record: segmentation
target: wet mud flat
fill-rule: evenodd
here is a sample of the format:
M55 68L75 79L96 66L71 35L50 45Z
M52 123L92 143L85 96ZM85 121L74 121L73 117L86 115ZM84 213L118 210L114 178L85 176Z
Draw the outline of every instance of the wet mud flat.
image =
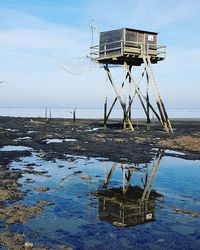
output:
M62 119L52 119L47 121L42 119L18 118L0 117L0 146L9 145L17 145L30 147L45 152L47 158L59 157L63 158L65 154L82 155L89 157L106 157L113 161L143 162L151 159L154 154L154 148L159 148L172 150L176 150L183 153L177 157L192 159L200 159L200 121L196 120L172 121L174 133L170 134L165 133L157 123L153 123L148 131L144 122L140 121L135 123L135 130L133 133L128 129L125 130L121 128L121 124L115 121L109 124L107 128L103 128L103 122L96 120L77 120L75 125L72 120Z
M106 128L103 127L102 121L92 120L77 120L75 124L72 120L60 119L55 119L47 120L41 119L19 118L1 117L0 120L0 246L6 249L51 249L44 243L49 239L39 242L40 236L37 231L32 231L28 233L17 233L13 228L14 225L21 225L40 214L49 206L54 206L54 201L42 197L30 203L23 202L26 196L31 190L23 190L23 186L19 180L25 176L35 176L48 179L50 176L47 169L43 170L35 162L25 163L23 168L16 167L16 168L11 167L13 162L20 162L22 158L31 157L33 153L40 159L46 161L65 160L69 162L75 161L76 157L83 156L89 159L90 157L99 158L100 161L106 159L110 161L124 163L143 163L150 162L155 156L160 148L165 155L186 159L195 160L200 160L200 122L195 120L185 121L173 121L174 134L168 134L163 132L158 124L152 124L150 130L140 121L135 124L135 131L123 130L118 122L114 121ZM42 194L48 191L48 186L40 186L31 191ZM25 183L35 184L34 178L25 178ZM66 245L60 245L60 249L72 249L73 247L66 243ZM73 171L73 174L79 174L80 171ZM62 169L62 165L57 166Z

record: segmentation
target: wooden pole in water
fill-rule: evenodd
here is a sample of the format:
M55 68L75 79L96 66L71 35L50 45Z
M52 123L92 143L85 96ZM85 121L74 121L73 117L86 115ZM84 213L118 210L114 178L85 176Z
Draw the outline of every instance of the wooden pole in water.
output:
M107 178L108 166L108 162L106 161L104 161L104 185L107 185L108 181Z
M45 119L47 119L47 108L45 108Z
M49 109L49 117L51 120L51 109Z
M76 109L74 109L73 112L73 121L75 125L76 122Z

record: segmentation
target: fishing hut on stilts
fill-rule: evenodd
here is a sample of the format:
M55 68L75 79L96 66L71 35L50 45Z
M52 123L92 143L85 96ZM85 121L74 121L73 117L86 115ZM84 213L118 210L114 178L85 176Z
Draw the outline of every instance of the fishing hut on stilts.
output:
M151 120L150 117L150 109L152 113L158 120L166 132L172 133L173 131L165 106L158 87L152 65L157 63L165 59L165 46L157 46L157 33L153 32L126 28L122 28L122 29L100 32L99 45L91 47L91 58L104 67L106 75L106 90L108 87L107 85L109 81L116 95L109 109L108 104L108 92L105 93L104 116L104 126L106 126L109 118L117 101L119 102L123 111L123 127L126 128L127 126L134 132L134 127L132 123L132 109L134 98L138 96L146 117L147 124L150 125ZM119 67L120 65L124 72L124 79L119 87L115 82L111 70L112 67ZM141 67L141 74L138 80L134 78L134 67ZM146 88L143 92L141 87L145 78L146 86L142 89ZM150 101L154 99L154 104ZM127 95L123 95L125 91Z

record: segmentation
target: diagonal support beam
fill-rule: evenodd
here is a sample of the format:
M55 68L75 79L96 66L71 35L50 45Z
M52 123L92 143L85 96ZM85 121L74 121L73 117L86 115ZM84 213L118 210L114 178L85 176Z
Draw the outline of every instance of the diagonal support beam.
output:
M112 76L109 69L107 65L105 66L104 67L104 68L106 71L108 75L108 77L113 88L115 92L117 99L118 99L123 110L125 115L126 115L126 119L128 122L131 130L134 131L134 129L132 125L131 120L130 120L128 116L127 118L126 111L126 106L122 99L118 90L112 78Z
M164 154L164 151L162 150L160 151L159 151L153 163L153 166L152 167L150 176L147 179L147 180L143 193L141 200L143 203L143 201L148 199L152 189L153 184L159 168L161 160Z
M116 97L113 102L109 111L105 119L106 123L113 109L115 104L116 104L118 98ZM121 86L121 90L124 86L125 82L123 80L123 82ZM127 79L129 75L128 74L127 72L126 79ZM119 92L120 94L120 91Z
M149 76L149 81L153 90L157 105L160 114L160 118L162 121L163 126L166 132L171 133L169 132L173 133L173 130L170 122L168 118L166 110L163 102L161 98L159 90L157 85L156 82L152 67L150 58L147 54L147 56L144 55L143 57L143 61L147 70L148 78Z
M143 98L151 109L152 111L155 115L161 124L163 125L163 124L159 116L156 111L150 103L148 99L142 94L139 88L139 84L141 83L142 79L144 76L144 74L146 70L146 67L143 73L142 72L142 76L138 84L136 84L134 80L132 78L131 73L128 68L126 63L126 65L128 72L128 73L133 84L135 89L135 94L131 101L131 105L133 101L133 99L135 96L137 94L141 103L145 113L148 118L148 113L146 108L143 102L141 97L143 97ZM128 111L127 112L128 114Z

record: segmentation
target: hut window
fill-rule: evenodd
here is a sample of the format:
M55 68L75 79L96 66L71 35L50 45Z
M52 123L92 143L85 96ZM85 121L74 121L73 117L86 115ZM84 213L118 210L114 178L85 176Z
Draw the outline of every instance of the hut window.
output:
M152 35L148 35L148 41L154 41L154 36Z

